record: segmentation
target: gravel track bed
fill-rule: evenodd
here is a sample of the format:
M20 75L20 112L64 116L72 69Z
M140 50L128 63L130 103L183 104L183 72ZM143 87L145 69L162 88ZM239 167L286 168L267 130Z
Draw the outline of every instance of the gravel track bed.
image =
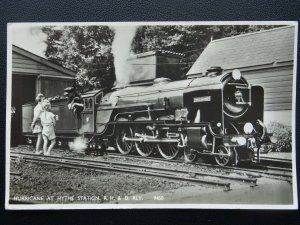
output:
M26 162L22 161L12 161L10 171L21 173L21 176L11 176L10 183L10 198L12 199L16 196L34 196L39 197L39 203L51 203L55 204L78 203L105 203L119 198L123 199L127 196L135 196L149 192L160 190L165 191L177 189L186 186L194 186L187 182L172 181L167 179L151 177L145 177L123 173L105 172L96 171L84 169L71 169L63 167L39 164L35 163ZM29 153L33 153L33 148L22 146L11 150ZM54 156L62 155L71 157L75 153L61 152L55 148L52 154ZM50 196L55 196L50 200L45 200ZM84 158L91 158L96 159L96 157L89 156ZM73 157L77 155L79 157L76 153Z
M27 162L22 160L18 161L11 161L11 172L22 173L21 176L15 175L10 175L10 198L21 196L44 196L44 199L38 203L66 204L70 203L93 204L102 204L106 203L111 204L164 203L174 203L231 204L290 204L293 200L293 194L291 183L285 181L268 178L263 175L259 177L258 186L251 188L246 184L232 182L232 191L226 192L219 188L205 185L201 185L187 182L170 180L161 178L141 176L131 174L110 172L103 171L103 172L85 169L71 169L60 166L53 166ZM184 163L172 162L152 162L145 159L139 159L123 157L102 156L86 155L66 150L54 149L51 155L56 156L80 158L94 160L106 160L110 162L123 162L133 164L161 167L172 169L184 170L188 172L195 171L220 174L225 175L234 175L238 174L251 177L251 174L244 171L234 173L230 170L224 170L220 168L216 168ZM10 150L14 151L28 153L33 153L34 148L29 146L19 146ZM163 201L153 201L154 196L163 197ZM46 200L46 196L54 196L54 199L50 201Z
M96 159L108 161L113 163L116 162L124 163L141 165L172 169L183 170L190 172L200 172L211 173L221 175L232 175L233 173L229 170L225 170L221 168L213 167L209 167L198 165L191 163L184 163L183 157L181 157L182 162L168 161L158 161L160 162L155 161L147 160L147 158L141 159L143 158L132 158L125 156L115 157L105 156L100 156L90 155L88 156L84 154L71 151L67 150L53 149L50 155L56 156L71 157L78 158L82 158L92 160L98 160ZM28 153L31 153L35 150L29 146L21 146L11 150L20 151ZM243 176L249 176L249 173L237 172L234 173Z

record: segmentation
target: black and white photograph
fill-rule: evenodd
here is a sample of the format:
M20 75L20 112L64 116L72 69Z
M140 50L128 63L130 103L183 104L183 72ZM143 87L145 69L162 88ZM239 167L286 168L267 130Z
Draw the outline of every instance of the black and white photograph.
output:
M298 23L292 21L252 22L200 22L113 22L91 23L9 23L7 27L7 94L6 117L6 184L5 209L92 209L157 208L238 209L298 209L295 134L295 119Z

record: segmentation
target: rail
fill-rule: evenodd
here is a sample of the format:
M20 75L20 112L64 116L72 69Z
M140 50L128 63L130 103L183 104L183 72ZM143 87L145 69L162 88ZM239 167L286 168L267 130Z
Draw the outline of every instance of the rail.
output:
M222 166L205 163L191 162L184 162L181 160L168 160L161 158L149 157L145 158L145 157L134 155L126 155L126 156L114 153L109 153L109 157L121 157L130 158L149 161L155 162L174 163L178 163L182 164L183 163L205 167L212 168L217 168L226 171L234 172L239 174L242 173L248 173L248 174L252 173L252 175L258 177L262 175L272 177L280 177L278 178L283 177L286 179L291 179L292 177L292 169L288 168L285 168L268 166L253 164L248 165L248 167L244 167Z
M182 170L149 166L134 164L116 162L112 162L100 160L91 160L74 158L66 157L63 158L55 156L43 156L26 153L11 152L11 159L15 160L20 159L27 161L52 165L56 165L71 168L83 168L103 171L107 171L122 172L140 175L152 176L165 178L170 179L190 182L203 184L210 185L217 187L223 187L226 191L230 190L230 183L228 182L220 181L220 179L225 181L230 180L245 183L249 183L251 187L256 186L257 179L251 178L244 176L230 176L224 175L205 172L191 171Z

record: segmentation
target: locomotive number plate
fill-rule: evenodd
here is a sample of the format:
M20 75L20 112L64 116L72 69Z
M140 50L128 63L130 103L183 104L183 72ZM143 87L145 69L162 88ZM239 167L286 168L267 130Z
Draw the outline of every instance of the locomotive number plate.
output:
M194 97L193 101L194 103L201 102L206 102L211 101L211 96L205 96L201 97Z

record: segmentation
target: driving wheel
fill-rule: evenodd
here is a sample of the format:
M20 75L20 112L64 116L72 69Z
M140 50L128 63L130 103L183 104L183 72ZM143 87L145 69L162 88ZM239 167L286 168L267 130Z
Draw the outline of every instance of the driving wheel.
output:
M217 147L216 152L219 155L215 155L215 160L217 164L221 166L225 166L229 165L233 162L234 156L234 154L232 150L229 149L231 148L227 148L223 145L221 145Z
M154 143L140 142L135 142L135 146L137 151L141 156L146 157L150 156L154 150L155 146L155 144ZM154 132L149 130L144 127L140 127L142 128L137 128L135 129L135 133L142 134L140 135L154 136Z
M123 125L119 127L116 136L116 144L117 148L121 154L125 155L129 154L132 150L134 145L133 142L129 141L125 141L124 138L126 137L131 138L133 137L133 133L131 128L132 127Z
M197 152L193 149L186 147L184 149L184 158L186 162L192 162L196 161L197 157Z
M168 160L170 160L175 159L179 152L179 150L178 143L159 143L157 146L160 153L162 157Z

